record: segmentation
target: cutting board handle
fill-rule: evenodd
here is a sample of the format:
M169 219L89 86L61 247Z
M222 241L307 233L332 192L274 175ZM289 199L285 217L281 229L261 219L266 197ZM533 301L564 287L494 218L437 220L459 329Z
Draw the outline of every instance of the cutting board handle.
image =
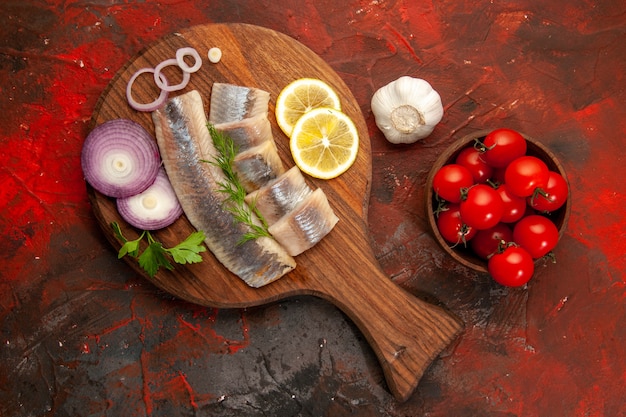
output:
M377 268L372 271L375 278L339 280L335 281L349 282L352 287L347 293L348 288L338 289L340 297L335 297L328 291L323 295L350 317L367 339L379 360L389 389L397 400L405 401L411 396L423 374L434 359L453 341L463 328L462 322L446 310L417 298L405 291L382 274Z

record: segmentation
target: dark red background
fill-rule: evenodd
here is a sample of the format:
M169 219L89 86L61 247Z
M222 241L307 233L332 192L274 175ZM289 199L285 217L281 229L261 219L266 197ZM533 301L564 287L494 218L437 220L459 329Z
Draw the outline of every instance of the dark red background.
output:
M240 416L352 415L373 416L626 416L626 333L624 151L626 128L626 3L614 0L412 1L154 1L4 0L0 5L0 403L0 416L176 416L199 415ZM96 100L116 71L145 45L181 28L213 22L244 22L268 27L296 38L324 58L350 86L368 122L373 150L373 178L369 217L373 247L384 271L405 289L451 309L465 321L466 331L427 371L414 395L405 404L397 403L387 391L378 362L356 327L335 307L315 298L301 298L247 310L216 310L194 306L165 295L116 258L91 214L78 158ZM556 251L557 264L540 267L527 289L509 290L455 263L436 246L426 226L423 210L425 176L437 155L457 138L477 130L510 126L540 140L558 155L569 175L573 204L568 230ZM369 103L374 90L403 74L427 79L443 97L445 116L428 140L409 146L390 146L375 126Z

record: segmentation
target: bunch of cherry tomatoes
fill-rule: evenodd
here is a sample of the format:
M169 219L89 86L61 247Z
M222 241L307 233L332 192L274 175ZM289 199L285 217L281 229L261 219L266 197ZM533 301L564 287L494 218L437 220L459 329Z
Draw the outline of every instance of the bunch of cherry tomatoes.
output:
M438 229L442 237L453 246L461 244L471 249L478 257L487 260L488 270L493 279L502 285L518 287L526 284L534 273L534 260L550 255L559 238L559 231L548 215L564 205L568 197L568 183L558 172L550 170L544 161L527 153L527 140L519 133L511 129L501 128L492 131L481 140L476 140L474 146L470 145L460 151L454 161L443 166L434 174L432 187L439 204L435 211Z

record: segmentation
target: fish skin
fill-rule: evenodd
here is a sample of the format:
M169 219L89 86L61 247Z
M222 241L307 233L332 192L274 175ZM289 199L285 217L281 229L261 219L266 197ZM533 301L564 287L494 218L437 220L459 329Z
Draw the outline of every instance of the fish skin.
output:
M234 159L233 168L236 172L246 192L251 192L259 188L280 175L285 171L276 147L269 122L268 115L269 93L261 89L225 83L214 83L212 87L209 116L209 120L218 131L229 131L235 135L229 135L236 146L237 154Z
M283 174L274 180L269 182L264 186L246 196L246 201L251 204L262 214L268 225L273 224L296 207L299 203L313 191L306 182L301 172L297 166L293 166Z
M226 83L214 83L212 87L210 102L209 122L214 125L225 123L230 123L243 120L247 118L252 118L260 114L267 114L270 97L269 92L253 87L240 86Z
M232 122L217 124L213 126L216 130L226 135L231 138L238 151L242 152L253 147L257 146L266 141L274 141L270 122L266 114L259 114L259 115L241 120Z
M291 256L296 256L311 248L324 238L334 227L339 220L330 206L326 196L322 189L318 188L300 202L297 206L269 227L269 231L276 240L283 245L287 251Z
M249 193L258 189L281 175L285 172L283 165L274 142L272 141L267 141L257 146L236 154L233 163L233 168L246 192Z
M217 152L210 137L201 96L194 90L171 99L161 108L152 113L157 141L166 171L185 214L190 222L196 229L204 232L206 237L205 242L208 248L225 267L252 287L259 287L274 281L295 268L295 260L273 238L263 237L240 243L245 233L250 232L250 226L235 221L232 213L225 209L224 204L225 194L219 191L219 182L224 182L225 178L220 168L203 160L212 161Z

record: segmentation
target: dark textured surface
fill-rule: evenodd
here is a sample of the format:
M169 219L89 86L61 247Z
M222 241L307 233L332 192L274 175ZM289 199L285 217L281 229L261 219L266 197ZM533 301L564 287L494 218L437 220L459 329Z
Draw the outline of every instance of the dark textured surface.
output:
M626 414L625 307L624 169L626 34L626 7L621 1L421 1L219 2L165 0L135 2L6 0L0 4L0 227L2 234L0 273L0 416L177 416L200 415L231 416L477 416L617 416ZM430 366L413 397L401 405L388 392L377 360L356 327L329 303L306 297L247 310L215 310L189 305L163 293L118 261L91 214L78 158L96 100L116 71L146 44L184 27L209 22L245 22L287 33L315 51L337 71L354 93L369 125L373 151L373 179L369 215L373 248L385 272L406 290L447 306L464 320L467 328L455 344ZM540 267L527 289L507 290L452 262L431 238L423 211L423 185L433 159L453 140L472 131L503 126L514 128L543 141L560 159L568 173L574 201L567 233L556 249L557 263ZM408 146L391 146L375 127L368 103L376 88L404 74L427 79L441 94L446 112L441 123L426 141Z

